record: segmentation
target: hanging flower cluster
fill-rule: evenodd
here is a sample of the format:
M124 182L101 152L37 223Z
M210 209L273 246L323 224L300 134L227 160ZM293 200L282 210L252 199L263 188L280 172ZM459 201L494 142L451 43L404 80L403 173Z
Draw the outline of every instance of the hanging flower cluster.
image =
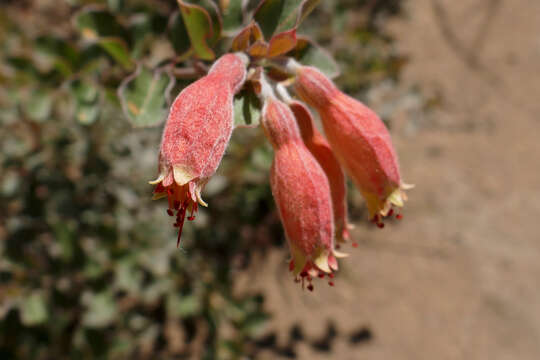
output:
M289 268L296 280L309 290L313 290L313 279L328 277L328 284L333 286L334 272L338 270L338 258L346 256L337 250L350 239L347 209L346 175L350 177L366 201L370 220L380 228L384 227L384 219L391 216L402 217L399 210L407 198L404 191L410 187L402 181L397 158L388 130L378 116L363 104L340 91L329 77L315 67L302 65L290 57L285 56L297 43L295 29L274 35L267 44L257 23L253 22L237 35L232 46L236 52L227 54L216 60L206 75L183 89L172 104L163 133L159 157L159 175L153 182L155 199L166 197L168 201L167 213L175 219L174 226L178 228L178 245L185 219L194 220L199 205L208 206L201 198L202 190L219 165L233 131L233 98L241 89L249 89L260 98L262 106L261 127L275 152L270 173L270 184L291 253ZM309 107L313 108L321 119L324 135L317 128ZM287 87L294 92L296 98L290 96Z

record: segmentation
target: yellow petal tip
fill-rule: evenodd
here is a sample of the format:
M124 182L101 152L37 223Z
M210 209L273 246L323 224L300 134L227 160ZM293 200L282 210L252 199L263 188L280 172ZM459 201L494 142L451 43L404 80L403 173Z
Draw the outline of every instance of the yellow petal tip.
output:
M174 166L173 169L173 173L175 182L179 185L182 186L186 184L195 178L196 176L192 175L185 167L181 166Z
M321 270L327 273L331 273L332 272L329 266L328 261L328 254L325 252L321 252L313 261L316 266Z

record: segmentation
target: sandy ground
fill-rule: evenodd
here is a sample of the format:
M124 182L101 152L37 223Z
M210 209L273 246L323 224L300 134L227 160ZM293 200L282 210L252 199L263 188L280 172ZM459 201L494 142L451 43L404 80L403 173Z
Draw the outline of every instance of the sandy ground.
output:
M422 94L438 101L439 105L428 117L420 121L407 118L407 113L395 115L393 133L405 180L416 184L401 222L394 221L382 231L360 224L354 234L359 246L343 264L334 289L320 283L315 294L302 293L286 274L285 255L278 252L260 261L242 287L267 293L267 309L275 315L269 328L279 331L265 334L258 345L260 358L339 359L540 359L540 201L540 143L537 139L540 128L540 1L528 0L409 0L405 18L389 25L401 51L410 57L403 79L403 87L419 84Z

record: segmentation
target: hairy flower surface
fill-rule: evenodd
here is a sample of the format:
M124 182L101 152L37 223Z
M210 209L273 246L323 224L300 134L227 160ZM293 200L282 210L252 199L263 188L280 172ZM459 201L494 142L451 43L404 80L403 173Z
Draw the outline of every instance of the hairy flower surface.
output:
M380 219L393 213L392 206L402 207L406 198L404 190L410 187L402 182L399 169L397 157L387 128L377 115L370 109L360 102L342 92L323 74L315 68L304 66L294 65L292 70L296 73L295 90L298 95L319 112L327 138L338 159L352 178L366 200L370 218L380 227L385 226Z
M217 60L206 75L182 90L173 103L163 132L159 157L159 177L150 183L155 185L154 198L168 197L169 206L167 210L169 215L176 216L175 227L179 227L178 242L179 244L186 212L190 212L189 220L193 220L199 204L207 206L201 197L201 191L209 179L215 172L223 156L226 147L230 139L233 127L233 96L243 85L246 75L247 56L240 54L227 54Z
M285 231L292 256L290 264L290 269L296 277L300 274L301 282L309 281L308 290L314 289L311 281L314 276L324 277L326 273L333 277L332 271L338 268L334 246L334 229L332 203L329 184L326 175L317 161L303 143L299 130L292 112L286 104L270 96L266 100L263 110L263 128L274 149L274 159L272 164L270 177L272 191Z
M298 124L304 144L319 163L327 176L331 192L333 206L335 230L335 238L338 243L343 242L349 239L349 230L347 204L347 195L345 177L341 167L326 139L317 129L312 116L306 105L298 101L289 101L289 106L293 112Z

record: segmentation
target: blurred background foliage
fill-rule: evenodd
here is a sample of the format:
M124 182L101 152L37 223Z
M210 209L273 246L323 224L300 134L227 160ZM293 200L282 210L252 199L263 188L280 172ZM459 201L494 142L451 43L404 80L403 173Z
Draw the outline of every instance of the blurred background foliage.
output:
M185 225L181 250L176 248L175 231L161 201L151 202L152 187L146 183L156 175L160 127L145 128L164 119L170 99L212 62L196 60L175 0L15 0L2 2L0 10L0 256L0 359L17 359L232 358L257 355L257 338L270 314L265 312L264 293L233 292L235 275L245 270L255 253L263 254L272 246L286 246L266 178L272 155L259 129L237 129L220 169L206 188L205 197L211 207L202 210L196 220ZM321 2L299 29L299 33L313 37L335 57L343 73L336 81L349 93L363 99L372 90L395 83L406 60L395 52L393 41L382 30L379 23L400 12L400 0L348 0ZM227 50L236 20L224 17L222 38L209 40L217 56ZM364 221L365 213L357 196L351 199L352 221Z

